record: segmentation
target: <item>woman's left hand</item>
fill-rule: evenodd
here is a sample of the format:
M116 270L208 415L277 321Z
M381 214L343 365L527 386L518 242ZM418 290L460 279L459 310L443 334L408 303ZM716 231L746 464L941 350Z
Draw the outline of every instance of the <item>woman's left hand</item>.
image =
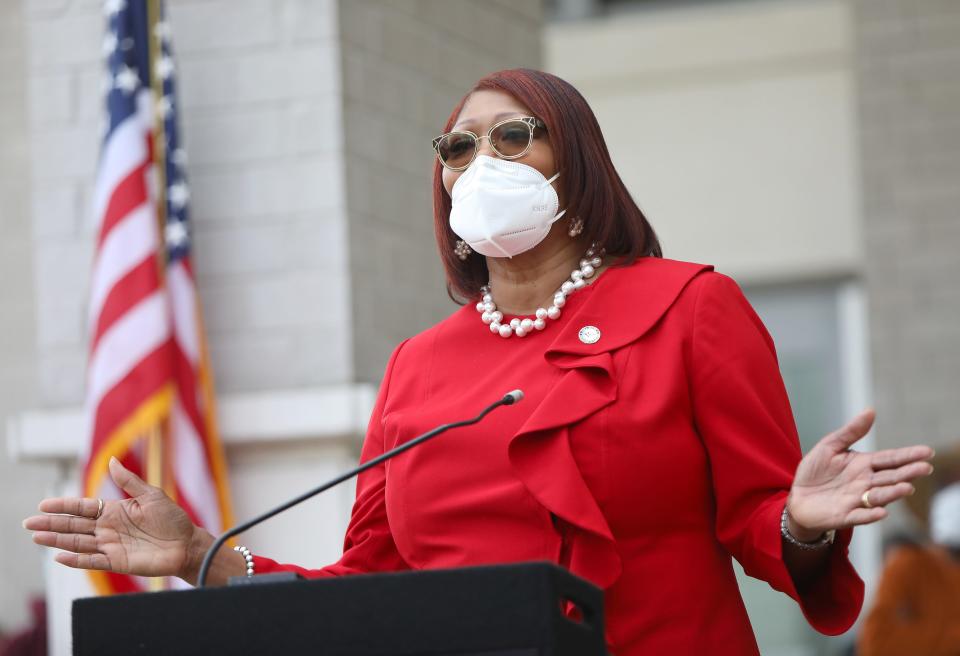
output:
M826 531L870 523L883 519L888 514L884 506L915 492L911 480L931 473L934 469L928 461L935 453L929 446L912 446L873 452L854 452L849 448L869 431L875 419L874 410L866 410L843 427L821 439L799 464L787 502L789 529L801 541L814 541Z

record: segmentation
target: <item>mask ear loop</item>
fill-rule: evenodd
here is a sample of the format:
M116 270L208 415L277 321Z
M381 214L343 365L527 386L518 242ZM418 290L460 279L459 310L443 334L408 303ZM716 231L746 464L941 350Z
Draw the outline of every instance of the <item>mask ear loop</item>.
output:
M548 179L541 185L541 189L546 188L544 187L551 185L560 175L559 171L552 176L552 177ZM550 220L551 225L559 219L567 212L566 207Z
M543 183L542 182L541 188L546 187L544 186L550 185L559 177L560 173L559 170L555 175L548 179Z

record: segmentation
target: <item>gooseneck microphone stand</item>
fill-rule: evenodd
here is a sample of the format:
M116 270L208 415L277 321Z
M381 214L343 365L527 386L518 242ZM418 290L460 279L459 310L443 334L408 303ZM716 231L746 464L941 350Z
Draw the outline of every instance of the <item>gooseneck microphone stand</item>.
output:
M199 573L196 587L201 588L205 587L208 571L215 555L227 540L273 517L278 514L363 472L450 429L475 424L482 420L485 416L497 407L514 404L523 398L523 391L514 390L482 410L475 418L442 425L407 442L315 488L264 513L230 529L217 538L204 557Z

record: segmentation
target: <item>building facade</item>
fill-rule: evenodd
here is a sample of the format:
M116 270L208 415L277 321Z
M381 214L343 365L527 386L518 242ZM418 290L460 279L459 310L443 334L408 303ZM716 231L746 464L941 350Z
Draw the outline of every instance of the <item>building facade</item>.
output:
M869 404L878 408L877 426L860 448L885 448L924 442L946 452L960 444L952 410L960 400L960 325L955 318L960 306L952 280L959 272L960 141L956 117L960 115L960 4L934 1L760 0L725 1L555 0L545 35L545 65L580 88L596 111L618 170L657 230L667 257L710 263L738 280L772 333L805 450ZM812 633L795 604L765 585L740 574L741 587L764 655L843 653L854 633L830 641ZM881 526L858 528L850 551L871 592L881 565ZM923 522L899 504L882 530L923 537ZM922 515L924 504L910 500Z
M433 239L431 199L433 156L430 143L461 96L487 71L517 66L542 66L542 7L539 0L386 2L370 0L171 0L167 5L172 31L192 205L194 258L208 332L236 515L248 517L354 465L382 370L394 345L457 309L448 298ZM104 14L97 0L25 0L0 6L4 93L0 105L0 150L3 260L0 284L4 322L0 372L0 410L6 419L6 449L0 459L0 475L12 493L0 501L0 521L10 528L33 512L40 497L76 489L77 458L84 441L82 415L86 358L85 310L95 234L89 211L100 133ZM10 530L0 540L6 564L0 599L0 627L10 631L26 621L28 596L47 593L52 654L69 654L69 600L88 590L84 574L54 564L19 531ZM350 483L245 535L249 547L282 560L318 567L338 559L353 494Z

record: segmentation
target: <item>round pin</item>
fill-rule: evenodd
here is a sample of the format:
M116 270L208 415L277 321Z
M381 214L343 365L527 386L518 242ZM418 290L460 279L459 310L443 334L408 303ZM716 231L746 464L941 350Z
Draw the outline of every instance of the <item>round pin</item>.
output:
M591 344L595 343L600 339L601 333L599 329L596 326L588 325L581 328L578 335L581 342L587 344Z

